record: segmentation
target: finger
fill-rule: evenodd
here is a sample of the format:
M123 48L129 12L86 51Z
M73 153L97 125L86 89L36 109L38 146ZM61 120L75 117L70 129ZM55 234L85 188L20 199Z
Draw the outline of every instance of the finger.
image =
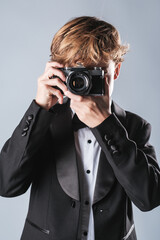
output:
M83 97L79 95L74 94L69 91L65 91L64 94L71 99L77 101L81 102L83 99Z
M58 78L54 78L54 79L43 80L44 84L46 84L50 86L56 86L60 88L63 92L66 92L67 90L67 88L65 84Z
M60 90L50 87L48 87L48 89L49 93L53 95L58 98L59 103L62 104L63 102L63 96L61 92L60 91Z
M49 68L48 69L44 74L45 79L46 78L50 78L54 76L58 76L62 81L66 81L65 75L64 74L61 70L51 67Z
M64 66L64 65L59 63L55 61L48 61L46 64L45 71L47 71L50 67L59 68L65 67Z

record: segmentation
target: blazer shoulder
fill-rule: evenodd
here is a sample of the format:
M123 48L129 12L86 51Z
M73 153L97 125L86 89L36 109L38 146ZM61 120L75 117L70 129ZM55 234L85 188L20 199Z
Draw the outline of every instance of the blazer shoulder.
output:
M128 124L136 124L137 126L141 126L150 124L148 121L137 114L129 111L125 111L126 113L126 119Z
M133 113L129 111L125 111L126 113L126 127L128 132L129 138L133 139L136 142L140 144L138 145L143 145L144 140L145 138L147 142L148 141L150 137L151 131L151 124L146 120L137 114Z
M144 124L144 126L149 124L146 120L137 114L125 109L121 107L115 102L113 100L112 105L112 111L114 112L121 122L126 128L131 125L134 127L139 126L143 126Z

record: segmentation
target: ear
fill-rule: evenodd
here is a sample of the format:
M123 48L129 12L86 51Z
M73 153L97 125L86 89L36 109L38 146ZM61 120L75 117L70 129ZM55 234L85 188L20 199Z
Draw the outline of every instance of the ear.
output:
M115 68L114 75L114 79L115 81L118 77L120 73L121 63L121 62L117 64Z

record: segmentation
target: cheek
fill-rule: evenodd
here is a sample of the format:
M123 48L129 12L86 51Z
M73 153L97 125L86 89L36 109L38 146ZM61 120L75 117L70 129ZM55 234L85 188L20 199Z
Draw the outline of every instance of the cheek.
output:
M114 80L112 76L107 76L106 79L106 81L109 85L109 96L111 96L113 92L114 86Z
M114 80L110 82L109 87L109 95L111 96L113 92L114 86Z

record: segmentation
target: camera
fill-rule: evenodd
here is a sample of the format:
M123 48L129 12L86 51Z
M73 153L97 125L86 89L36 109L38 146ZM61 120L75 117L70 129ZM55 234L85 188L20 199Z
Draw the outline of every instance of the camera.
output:
M77 95L83 95L100 96L105 94L105 89L104 70L103 71L101 67L95 67L92 69L88 69L84 67L67 67L63 68L59 68L64 74L66 78L66 83L65 83L69 91Z

